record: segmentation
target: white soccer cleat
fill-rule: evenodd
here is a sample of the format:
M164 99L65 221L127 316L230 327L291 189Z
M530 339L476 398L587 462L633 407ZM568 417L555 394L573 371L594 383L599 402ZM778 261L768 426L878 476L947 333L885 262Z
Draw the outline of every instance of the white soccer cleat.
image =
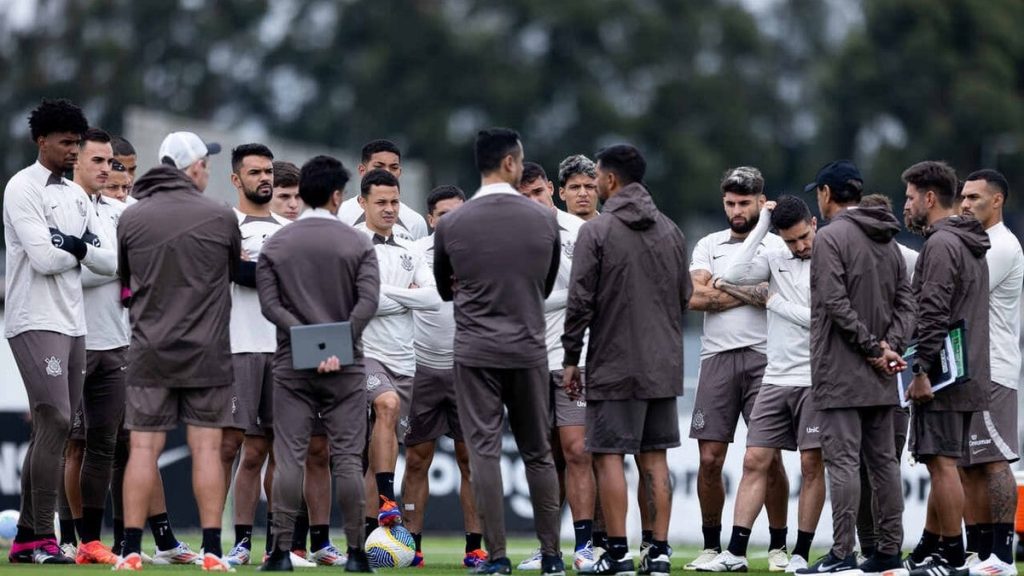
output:
M689 571L694 571L698 570L698 566L709 562L716 558L720 552L713 549L705 549L693 560L684 566L684 570Z
M783 547L778 549L770 550L768 556L768 560L769 572L785 572L790 560L786 548Z
M542 555L540 550L538 548L533 555L520 562L516 569L519 570L536 570L538 571L542 569Z
M594 549L591 541L588 541L586 545L578 550L575 551L573 557L573 568L578 572L591 572L595 563Z
M308 560L298 555L293 552L290 552L290 560L292 564L293 568L317 568L317 563L313 561Z
M804 569L808 567L808 563L807 559L799 555L793 555L790 559L788 564L785 569L785 572L792 574L799 570Z
M203 562L203 557L199 554L191 550L188 544L179 541L177 546L168 550L156 550L152 558L153 565L190 564L197 564L201 565Z
M736 556L727 550L716 555L711 561L696 565L696 570L702 572L747 572L749 568L749 564L746 557Z
M344 567L347 562L347 555L341 551L332 544L328 545L317 551L312 554L312 559L316 564L324 566L337 566Z
M1015 564L1006 563L999 559L995 554L991 554L987 559L969 567L969 572L970 576L1018 576L1018 571Z
M966 557L964 567L970 568L982 562L977 552L970 552Z
M77 557L77 549L76 544L66 543L59 546L61 553L68 558L74 561Z
M247 538L234 546L224 558L227 563L232 566L237 566L249 564L251 559L251 550L244 544L249 543Z

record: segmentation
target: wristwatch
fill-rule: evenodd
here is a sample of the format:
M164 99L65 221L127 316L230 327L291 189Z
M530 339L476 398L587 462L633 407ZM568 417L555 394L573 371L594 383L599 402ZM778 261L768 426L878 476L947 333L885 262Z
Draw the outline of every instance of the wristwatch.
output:
M926 373L925 369L920 364L915 362L912 366L912 372L914 376L922 375Z

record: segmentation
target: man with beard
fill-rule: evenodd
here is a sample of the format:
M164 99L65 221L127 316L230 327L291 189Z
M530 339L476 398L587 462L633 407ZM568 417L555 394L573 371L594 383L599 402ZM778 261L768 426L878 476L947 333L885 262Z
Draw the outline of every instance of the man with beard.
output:
M916 460L927 465L930 478L929 517L922 543L929 534L938 536L934 552L919 564L912 556L906 566L912 574L942 576L956 572L965 564L966 557L961 528L966 497L956 464L962 461L969 463L968 434L976 434L974 418L983 418L993 395L989 354L989 273L986 256L991 244L983 226L976 218L956 216L954 202L958 187L957 177L952 168L942 162L924 161L910 167L902 174L907 196L905 208L917 226L928 231L918 262L913 283L914 296L918 303L917 326L917 350L912 365L913 378L907 390L907 396L915 405L911 415L910 449ZM956 384L934 392L931 386L941 377L940 352L951 329L962 321L965 325L964 352L966 371ZM1005 500L1005 481L997 475L989 489ZM978 449L979 464L995 455L996 450ZM1000 573L1002 567L990 565L993 574Z
M757 168L744 166L728 170L721 183L723 204L730 227L701 238L694 249L690 269L694 292L689 304L690 309L705 312L698 386L691 425L690 437L698 440L700 459L697 482L704 537L704 551L684 568L695 571L699 565L711 562L721 551L721 519L725 498L722 467L740 416L748 423L767 363L766 350L767 321L765 307L768 291L767 283L750 286L737 286L724 282L713 283L713 279L728 270L743 242L759 222L759 213L765 202L763 177ZM785 546L787 531L788 483L780 457L775 457L769 469L765 506L768 514L771 538L769 564L773 571L783 570L788 563ZM787 250L785 243L775 234L766 234L755 255L764 250Z
M577 154L565 158L559 165L558 175L559 185L559 196L566 204L566 212L585 221L589 221L599 215L598 208L597 177L595 163L583 154Z

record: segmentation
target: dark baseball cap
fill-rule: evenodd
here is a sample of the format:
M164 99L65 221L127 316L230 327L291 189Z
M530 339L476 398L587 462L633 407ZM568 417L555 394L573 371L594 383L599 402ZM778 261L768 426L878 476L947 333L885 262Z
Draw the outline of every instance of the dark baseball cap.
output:
M843 159L830 162L821 168L817 174L815 181L805 186L804 193L810 193L826 185L831 188L835 188L839 185L845 184L848 180L855 180L863 183L863 179L856 165L850 160Z

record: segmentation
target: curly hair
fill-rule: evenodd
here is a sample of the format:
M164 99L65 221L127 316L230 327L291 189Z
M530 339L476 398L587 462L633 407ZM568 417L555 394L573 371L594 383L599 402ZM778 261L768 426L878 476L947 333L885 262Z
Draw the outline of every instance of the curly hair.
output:
M88 131L89 125L83 112L77 105L66 99L45 99L30 113L28 120L33 142L50 134L66 132L81 135Z

